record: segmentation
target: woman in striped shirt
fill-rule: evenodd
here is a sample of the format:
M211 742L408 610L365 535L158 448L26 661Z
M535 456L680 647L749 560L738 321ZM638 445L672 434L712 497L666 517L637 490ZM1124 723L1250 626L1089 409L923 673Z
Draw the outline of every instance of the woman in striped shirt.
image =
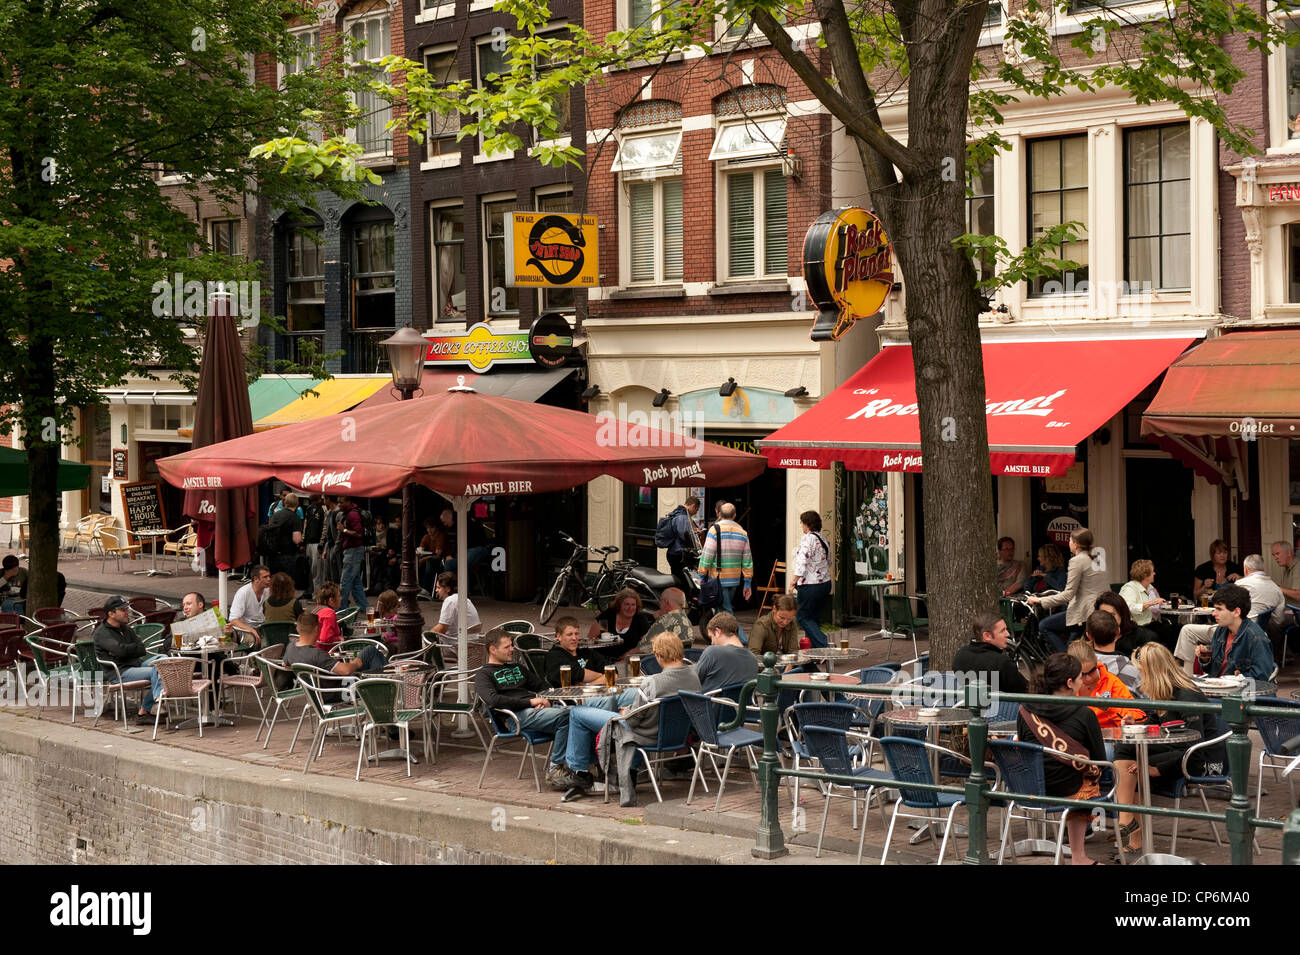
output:
M819 625L822 610L831 593L829 545L820 533L822 524L819 514L811 510L800 514L803 535L795 555L791 588L796 595L798 603L797 622L814 647L828 647L828 640Z

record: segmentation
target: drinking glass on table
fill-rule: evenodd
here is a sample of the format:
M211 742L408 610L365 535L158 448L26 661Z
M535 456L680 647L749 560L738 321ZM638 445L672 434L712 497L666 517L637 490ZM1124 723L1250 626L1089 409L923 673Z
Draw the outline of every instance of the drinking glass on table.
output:
M606 689L613 691L616 681L616 668L612 665L606 665L604 669L604 676Z
M567 665L562 665L559 670L560 674L560 683L562 688L567 688L571 686L572 672L571 666Z
M638 655L629 656L629 677L633 680L641 677L641 657Z

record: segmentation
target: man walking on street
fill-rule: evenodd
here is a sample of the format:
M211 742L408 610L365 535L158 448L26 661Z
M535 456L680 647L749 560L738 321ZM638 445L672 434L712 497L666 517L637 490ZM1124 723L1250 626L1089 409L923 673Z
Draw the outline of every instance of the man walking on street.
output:
M305 550L309 565L309 589L313 594L325 580L325 564L322 551L322 540L325 530L325 523L328 513L325 508L323 496L314 493L306 503L302 538L306 545Z
M672 574L678 585L688 597L696 592L693 581L687 571L686 564L698 552L699 546L694 524L694 517L701 505L697 497L688 497L683 505L679 505L669 515L672 531L672 541L667 547L667 560Z
M346 610L353 601L363 615L368 605L363 578L363 568L366 555L365 535L362 517L354 500L348 496L340 496L339 500L343 513L340 527L342 554L342 577L340 585L342 596L341 610Z
M733 601L736 590L743 588L743 595L746 600L750 599L753 562L749 539L745 530L735 521L736 509L733 503L724 502L719 505L717 522L707 532L699 563L700 576L711 574L721 581L721 610L729 614L734 614ZM740 627L738 634L741 644L748 643L744 630Z

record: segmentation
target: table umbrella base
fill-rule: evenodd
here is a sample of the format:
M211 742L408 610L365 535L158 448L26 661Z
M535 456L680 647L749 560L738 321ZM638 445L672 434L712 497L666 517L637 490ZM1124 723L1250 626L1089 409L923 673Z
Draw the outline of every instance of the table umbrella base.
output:
M173 576L174 572L169 570L161 569L156 569L150 568L150 569L134 572L134 575L151 577L158 576Z
M373 759L382 760L392 760L396 759L405 760L407 757L407 751L403 749L391 749L380 752L374 757L367 756L367 763ZM419 759L412 754L409 761L413 764L419 763Z

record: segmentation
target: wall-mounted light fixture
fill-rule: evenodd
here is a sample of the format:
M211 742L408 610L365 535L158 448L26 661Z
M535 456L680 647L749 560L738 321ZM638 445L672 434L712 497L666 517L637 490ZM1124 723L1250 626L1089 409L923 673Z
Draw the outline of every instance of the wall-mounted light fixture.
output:
M729 377L726 383L722 384L719 390L719 395L722 397L726 397L730 396L736 391L737 385L733 377Z
M653 407L658 408L662 408L667 402L671 394L667 388L661 388L658 394L653 398L652 403Z
M784 392L784 396L788 398L799 398L806 397L808 394L806 387L802 385Z
M589 401L599 395L601 390L598 385L592 384L581 393L581 398L585 401Z

